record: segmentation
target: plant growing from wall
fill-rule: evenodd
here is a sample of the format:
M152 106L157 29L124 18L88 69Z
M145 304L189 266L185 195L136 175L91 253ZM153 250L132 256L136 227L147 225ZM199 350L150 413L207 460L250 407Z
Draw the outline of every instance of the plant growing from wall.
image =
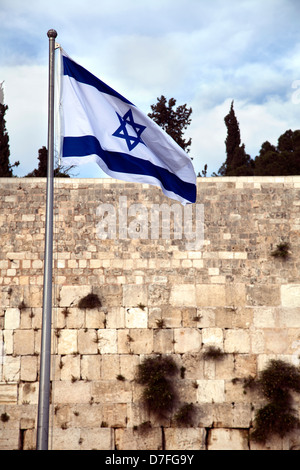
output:
M271 255L276 258L286 259L289 257L290 249L290 244L287 242L282 242L277 245L275 250L271 252Z
M8 422L10 418L10 416L5 412L3 413L2 413L0 418L2 422Z
M255 417L255 428L251 436L253 440L264 443L270 435L277 434L282 438L287 434L300 426L300 421L295 415L295 411L292 406L292 398L291 391L300 392L300 372L298 368L283 361L279 360L271 360L266 369L262 371L255 384L260 390L269 403L257 411Z
M180 426L185 426L185 427L194 425L193 424L193 417L195 412L194 405L191 403L187 403L183 405L182 405L175 415L175 419L176 423Z
M173 409L176 399L176 395L172 379L178 370L177 366L172 358L168 356L158 356L156 357L148 357L139 365L136 379L137 383L145 386L142 396L143 401L146 405L149 411L152 412L160 418L166 417Z
M97 295L93 293L90 293L81 299L80 300L78 304L79 309L91 309L100 308L102 305L101 301Z
M221 349L214 346L210 346L204 351L203 355L203 359L206 360L217 360L215 361L221 360L223 359L225 354Z

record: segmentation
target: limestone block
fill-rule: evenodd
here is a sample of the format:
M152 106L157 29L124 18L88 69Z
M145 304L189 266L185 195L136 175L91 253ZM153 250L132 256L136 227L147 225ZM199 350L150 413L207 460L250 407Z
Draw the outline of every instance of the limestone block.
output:
M60 376L61 380L79 380L81 376L80 363L80 355L67 355L60 358L59 366L60 368Z
M100 354L116 354L118 345L117 340L117 330L113 329L101 329L103 330L98 330L98 346Z
M230 354L225 354L217 361L213 361L214 363L215 369L215 373L214 378L219 379L224 379L231 380L234 376L235 378L235 359L234 355Z
M246 297L246 291L245 284L234 282L236 283L231 283L228 285L226 285L226 301L225 305L228 306L232 306L236 307L245 305Z
M87 429L89 428L82 428L80 434L80 450L114 450L115 447L114 442L114 434L113 429L109 428L93 428Z
M247 288L247 305L254 306L276 306L280 305L280 285L248 285Z
M202 331L202 342L204 346L212 345L216 347L223 348L223 330L220 328L203 328Z
M81 447L80 442L81 431L80 428L72 428L74 427L65 429L57 428L53 429L52 442L52 449L57 451L72 450L80 450Z
M101 355L101 379L106 380L115 380L116 378L120 373L120 356L117 354L109 354L105 355Z
M29 307L34 308L42 307L43 289L42 290L40 286L28 285L30 286L24 286L23 291L23 298L25 305Z
M215 428L209 431L208 450L249 450L248 443L248 431L243 430Z
M1 307L10 307L14 305L16 308L18 304L15 302L13 302L13 299L12 299L14 291L19 289L21 289L17 286L13 288L5 286L2 284L0 292L0 301ZM2 269L5 269L5 266L3 266ZM3 262L4 261L0 261L2 264Z
M170 300L170 305L176 307L182 306L183 307L195 307L196 305L196 294L195 285L191 284L176 284L178 285L174 285L171 289Z
M99 295L103 307L118 307L122 306L123 292L123 286L116 283L116 277L112 275L111 282L109 278L106 278L106 284L104 283L99 287L93 287L93 292ZM94 283L99 283L99 279L97 276ZM108 267L110 262L108 259ZM128 305L131 306L136 306L134 305Z
M281 308L278 313L279 319L279 326L285 328L300 328L300 315L299 308Z
M105 323L106 319L106 316L104 312L97 309L88 309L86 312L85 317L86 319L85 324L86 328L96 328L94 329L104 328Z
M147 329L127 329L122 330L118 330L118 354L126 354L130 353L135 354L151 354L153 351L153 330Z
M156 284L149 284L148 291L148 304L152 306L161 306L165 305L169 306L170 304L169 297L170 299L170 290L169 286L165 285L162 285L158 283L154 283Z
M69 308L68 310L68 314L65 319L65 324L68 329L79 329L84 327L88 327L85 323L85 311L82 310L78 308ZM66 309L64 308L60 310L64 311ZM62 316L64 316L63 313Z
M72 383L71 381L56 381L53 385L53 402L60 404L86 404L90 402L91 398L91 386L92 382L85 382L81 380Z
M0 383L0 404L13 404L17 403L18 393L18 388L17 384L12 384Z
M203 428L167 428L164 430L165 438L165 450L205 450L205 446L206 430Z
M35 421L37 421L33 418L32 418L24 417L26 418L21 418L20 423L20 429L24 430L27 429L33 429L35 426Z
M31 320L32 323L31 324L32 328L36 329L40 329L42 325L42 308L40 307L35 307L37 308L27 309L26 310L26 314L30 317L29 320ZM25 327L22 324L23 313L22 311L21 320L21 328ZM30 328L30 326L27 326L27 319L25 329Z
M20 329L31 329L33 326L33 321L35 314L36 310L40 310L36 308L30 309L32 308L26 308L21 310L20 321ZM38 325L38 327L41 327L41 321ZM35 325L37 325L37 323L38 322L34 321Z
M0 447L1 451L4 451L19 450L19 432L18 432L14 429L7 429L3 426L1 426L0 429Z
M225 401L225 395L224 380L197 380L198 387L197 390L197 403L216 403L221 402L221 403Z
M196 352L200 350L201 346L201 333L198 329L188 328L179 328L174 330L174 349L175 353L179 353Z
M268 307L257 307L253 309L253 323L256 328L272 328L276 326L277 314L277 310L276 308Z
M226 306L226 296L225 285L221 284L196 284L196 305L199 307L211 307Z
M91 392L95 403L131 403L132 399L132 391L130 383L127 380L123 381L118 380L115 378L112 380L104 380L91 382Z
M58 344L58 354L64 355L69 354L77 353L78 351L78 344L77 337L78 333L77 330L73 329L63 329L59 331Z
M38 403L39 382L33 382L31 383L21 383L19 387L19 392L18 403L21 404L28 404L37 405Z
M17 308L7 308L5 312L5 316L4 327L6 329L18 329L20 326L20 310Z
M243 377L255 376L257 372L257 358L256 354L239 354L235 356L234 371L234 377L245 378Z
M126 428L122 429L115 429L115 442L117 450L162 450L162 434L160 428L151 428L143 430L134 430L131 428Z
M126 308L125 315L125 327L128 328L147 328L148 324L148 310L146 307L140 308L136 307L138 308Z
M171 354L174 350L174 346L173 342L174 338L173 331L172 329L155 329L153 335L153 348L155 353L167 354Z
M219 428L240 428L245 429L250 427L252 419L252 407L251 403L237 403L234 402L230 403L218 403L214 405L213 412L213 417L214 427Z
M34 429L27 429L24 431L23 444L23 450L35 450L36 448L36 430Z
M262 354L264 353L265 345L265 339L264 330L260 329L256 329L250 332L251 339L251 352L254 354Z
M197 379L203 379L204 377L204 361L201 360L201 353L188 353L182 355L182 359L181 366L185 368L185 378L194 380ZM176 362L180 364L178 360L175 359Z
M287 284L281 286L281 303L283 307L287 307L294 308L300 307L300 284Z
M97 331L94 329L83 329L85 330L80 329L79 331L78 329L78 352L81 354L97 354L98 352L98 340Z
M101 357L98 355L83 355L81 358L81 364L80 362L81 370L81 378L84 380L99 380L100 378L101 362Z
M182 403L195 403L197 399L197 390L195 387L195 381L183 379L182 378L179 373L176 377L176 381L174 381L174 388L176 391L177 397L179 402Z
M290 345L289 337L287 329L281 329L264 329L264 338L265 342L264 347L264 352L267 354L287 354L289 351L289 343Z
M181 308L183 307L172 308L168 307L165 312L163 312L162 316L164 320L166 327L173 328L178 328L182 326L185 327L199 327L199 324L197 320L198 317L197 308L193 307Z
M147 286L145 285L139 285L131 284L133 285L128 284L123 286L123 306L128 307L137 307L138 305L142 305L147 306L148 301L147 290Z
M134 354L126 355L123 354L119 356L120 364L120 374L125 377L128 381L134 380L139 362L140 362L139 357L138 355L132 355Z
M213 308L205 308L201 307L197 309L195 314L191 319L193 322L193 324L189 326L195 325L198 328L205 328L217 326L223 326L216 322L216 313L217 309ZM184 322L182 326L188 326ZM185 320L183 316L183 322Z
M127 410L128 404L119 403L109 404L110 403L101 405L102 411L102 422L106 423L108 427L118 428L127 426Z
M4 330L3 333L3 340L4 345L3 345L1 353L2 353L1 362L5 361L5 359L6 355L13 354L14 352L14 330Z
M110 329L111 328L124 328L125 326L125 313L126 309L122 307L110 307L109 310L106 315L106 327Z
M13 338L14 354L17 355L30 355L34 354L34 345L35 347L34 338L34 331L32 330L15 330L14 333Z
M78 303L82 297L83 298L91 292L91 286L84 285L82 286L68 286L66 285L61 287L59 297L60 295L60 299L59 303L61 307L77 307Z
M250 338L249 331L240 329L229 329L225 331L224 346L224 351L227 353L250 353Z
M20 357L7 356L3 365L3 376L2 380L8 382L18 382L18 381L20 377Z

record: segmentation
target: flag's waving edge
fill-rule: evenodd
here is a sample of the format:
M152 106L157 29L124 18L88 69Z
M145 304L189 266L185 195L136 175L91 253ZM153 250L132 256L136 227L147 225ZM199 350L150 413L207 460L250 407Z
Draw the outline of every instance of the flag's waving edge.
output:
M190 158L157 124L144 114L133 104L74 61L61 49L61 80L60 105L61 163L76 165L90 161L96 162L105 173L114 178L126 181L152 184L160 187L165 195L184 204L196 202L196 175Z

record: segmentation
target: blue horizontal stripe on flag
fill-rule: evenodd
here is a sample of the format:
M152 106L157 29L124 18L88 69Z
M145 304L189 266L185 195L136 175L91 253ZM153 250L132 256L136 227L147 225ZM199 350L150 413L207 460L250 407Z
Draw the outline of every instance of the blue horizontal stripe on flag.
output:
M130 105L134 105L129 101L117 92L103 82L91 73L78 64L72 60L65 56L62 56L63 60L63 74L69 76L73 78L77 81L94 87L100 92L108 94L117 98Z
M82 157L95 154L100 157L111 171L122 173L151 176L160 181L165 189L174 193L180 196L186 200L192 203L196 202L196 185L194 184L182 181L180 178L166 169L159 167L148 161L119 152L112 152L103 150L99 142L95 136L81 136L79 137L64 137L63 144L63 157Z

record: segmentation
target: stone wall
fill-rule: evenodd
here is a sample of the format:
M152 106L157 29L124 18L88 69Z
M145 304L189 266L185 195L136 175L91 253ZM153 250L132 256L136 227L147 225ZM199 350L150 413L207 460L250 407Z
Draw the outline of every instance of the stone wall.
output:
M298 366L300 351L300 277L299 273L300 177L235 178L198 178L198 204L193 206L193 222L197 240L189 240L182 205L175 203L176 220L171 217L169 237L167 218L160 226L160 232L153 232L152 208L163 203L173 206L174 202L164 197L159 189L146 185L131 184L109 179L55 179L53 305L53 343L50 422L50 449L129 449L203 450L294 449L300 447L300 437L296 432L282 439L274 435L263 447L250 439L255 412L264 402L259 393L243 389L243 381L250 376L255 377L272 358L281 359ZM35 449L42 307L45 203L45 179L0 179L0 182L0 429L0 449ZM184 427L175 424L174 413L161 420L152 415L141 403L143 387L135 381L137 367L144 358L155 354L171 355L179 368L173 382L178 395L177 409L182 403L194 403L193 425ZM79 300L91 292L99 296L101 308L79 309ZM290 243L290 257L286 260L274 258L271 253L282 240ZM203 354L210 345L219 348L224 353L221 360L204 359ZM299 398L295 393L294 406L299 410Z

